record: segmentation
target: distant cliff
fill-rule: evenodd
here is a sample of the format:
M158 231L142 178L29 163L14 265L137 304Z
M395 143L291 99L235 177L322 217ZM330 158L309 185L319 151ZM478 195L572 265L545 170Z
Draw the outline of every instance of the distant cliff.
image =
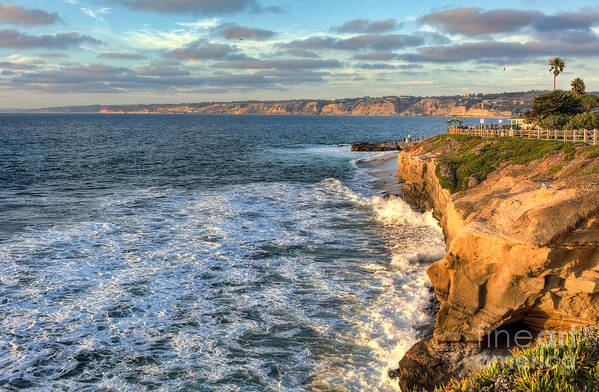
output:
M75 113L129 113L152 114L180 114L184 113L213 114L309 115L396 116L422 116L505 117L521 114L531 107L533 99L539 92L532 91L511 93L429 97L399 96L353 98L333 100L311 100L307 99L279 101L206 102L200 103L135 105L102 105L67 107L55 107L36 110L34 112Z

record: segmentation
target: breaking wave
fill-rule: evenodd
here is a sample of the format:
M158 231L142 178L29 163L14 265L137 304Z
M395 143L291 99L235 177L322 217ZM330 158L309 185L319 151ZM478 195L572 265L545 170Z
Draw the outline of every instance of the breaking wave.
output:
M157 186L124 188L107 196L86 196L86 209L90 211L52 225L30 226L8 236L0 244L0 389L89 390L203 390L212 391L265 390L290 391L334 389L384 391L394 389L385 374L418 339L421 329L432 322L426 310L432 293L425 273L428 263L444 256L444 238L430 211L421 215L397 197L384 198L368 186L365 170L354 170L349 180L328 179L311 182L258 182L202 187ZM337 148L336 158L346 163L354 156ZM330 149L310 147L313 154L331 155ZM60 203L60 195L54 195L53 202Z

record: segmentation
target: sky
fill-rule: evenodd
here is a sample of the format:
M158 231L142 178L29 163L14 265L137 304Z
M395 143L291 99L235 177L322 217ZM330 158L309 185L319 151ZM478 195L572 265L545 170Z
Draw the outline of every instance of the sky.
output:
M599 91L599 7L596 2L573 0L568 2L548 0L461 1L457 3L443 1L263 0L22 0L0 4L0 108L36 108L67 105L172 103L255 99L264 100L307 98L322 99L369 96L406 95L427 96L551 89L554 83L547 64L550 57L560 56L566 63L565 72L558 77L558 87L566 90L574 77L583 77L589 91Z

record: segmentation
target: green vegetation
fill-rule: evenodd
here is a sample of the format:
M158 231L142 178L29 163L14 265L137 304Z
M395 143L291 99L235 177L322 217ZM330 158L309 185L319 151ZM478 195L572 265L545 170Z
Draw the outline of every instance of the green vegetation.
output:
M549 115L545 117L539 117L535 120L533 120L536 124L544 129L563 129L568 123L571 118L566 115L553 114L555 115Z
M569 161L573 160L577 152L577 150L574 144L572 143L563 143L562 146L561 151L565 152L564 153L564 159L565 161Z
M433 148L438 148L445 143L449 142L450 138L459 143L459 147L450 153L449 157L440 160L437 166L436 173L441 185L453 193L467 189L470 179L474 178L481 182L503 162L509 162L517 164L525 164L537 159L541 158L554 151L564 151L566 161L573 159L577 151L575 146L571 143L564 143L556 141L534 140L511 138L483 139L471 136L440 135L433 144Z
M584 110L580 98L573 95L568 92L556 90L549 93L539 95L534 99L532 110L527 112L526 116L534 120L541 119L548 116L555 115L567 116L582 113Z
M584 113L580 113L570 117L568 121L565 125L563 129L573 130L574 129L594 129L599 128L599 115L596 113L592 113L586 112Z
M590 147L587 151L587 155L585 156L589 159L592 159L599 158L599 146L592 146L594 147Z
M599 97L593 95L587 94L576 95L571 92L566 92L557 90L555 91L537 96L534 100L532 110L528 111L525 115L529 122L533 122L545 129L594 129L599 127L599 116L595 113L589 112L599 106Z
M531 110L525 113L527 120L545 129L594 129L599 127L599 115L590 112L599 106L599 97L585 92L585 86L584 81L580 78L576 78L571 82L572 90L568 92L555 90L549 93L539 95L535 99Z
M578 96L578 97L583 107L587 112L599 107L599 99L596 95L589 94L585 94Z
M599 390L599 331L592 328L586 328L570 333L562 339L549 341L531 348L513 352L513 358L509 359L504 362L497 362L468 378L459 380L451 380L447 386L436 389L436 392L481 392L485 391L542 392L560 392L593 391Z
M586 87L584 82L581 78L577 77L571 82L571 86L572 88L571 93L576 96L580 96L584 94L585 94Z
M548 177L552 177L562 170L564 166L563 164L559 164L554 166L548 170L547 175Z
M599 174L599 164L595 164L591 169L584 173L587 175L592 175Z

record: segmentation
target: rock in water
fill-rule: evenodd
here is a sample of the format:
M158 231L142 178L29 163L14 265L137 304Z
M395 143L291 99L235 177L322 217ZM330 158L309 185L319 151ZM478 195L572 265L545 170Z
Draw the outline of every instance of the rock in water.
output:
M399 144L395 142L375 142L373 143L364 142L360 143L352 144L351 150L357 152L366 152L373 151L377 152L386 151L398 151L402 150Z

